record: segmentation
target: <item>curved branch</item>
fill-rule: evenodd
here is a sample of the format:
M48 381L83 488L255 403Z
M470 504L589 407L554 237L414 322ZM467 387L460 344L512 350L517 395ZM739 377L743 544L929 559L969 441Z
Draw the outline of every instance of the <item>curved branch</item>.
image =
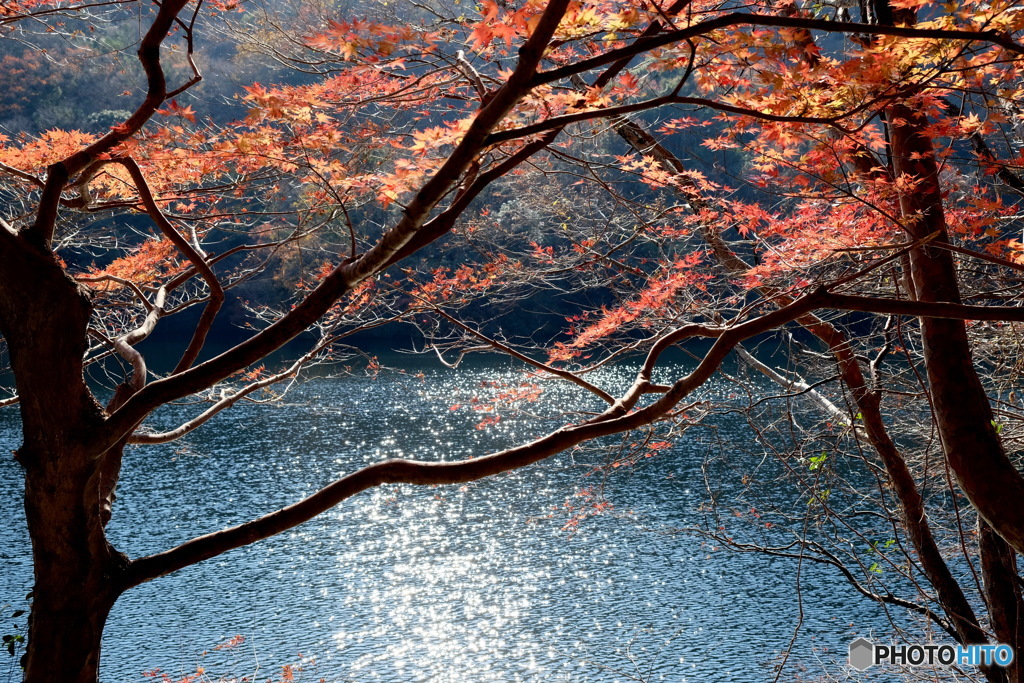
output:
M165 0L159 7L157 14L140 44L138 56L146 74L148 87L146 96L130 117L91 144L63 160L49 166L35 222L30 229L34 240L47 247L53 236L62 192L69 178L81 172L104 154L136 134L163 103L167 97L166 80L160 60L160 47L169 34L176 17L190 0Z
M196 271L202 276L210 290L209 299L196 326L192 339L172 373L177 374L189 368L199 356L211 327L225 300L223 287L204 257L173 227L160 208L138 163L130 157L114 159L128 170L138 191L148 214L161 231L192 264Z
M562 428L530 443L481 457L459 462L428 462L397 459L372 464L342 478L300 501L241 525L195 538L167 551L132 561L124 575L125 588L140 584L236 548L273 536L307 521L361 492L380 485L402 483L424 485L465 483L520 468L547 458L586 441L646 426L666 416L689 394L708 380L735 345L746 339L786 323L813 309L826 294L820 290L775 311L730 327L698 329L717 339L698 366L688 375L675 382L665 394L651 404L639 410L607 419ZM681 335L674 333L666 336L678 342ZM693 333L696 328L683 328Z
M0 162L0 172L6 173L27 181L41 188L45 186L44 181L34 175Z
M814 30L832 33L853 34L869 34L914 38L987 42L1019 54L1024 54L1024 46L996 31L981 31L925 29L902 26L887 26L786 16L776 16L739 13L733 13L696 23L686 28L669 31L650 37L641 38L622 48L611 50L595 57L537 74L531 85L536 86L550 83L659 48L707 34L718 29L742 26L754 26Z
M304 365L327 345L326 342L318 345L283 371L247 385L235 393L223 397L201 414L172 430L159 433L135 432L126 441L132 444L162 444L181 438L205 423L217 414L258 390L289 378L295 376Z
M147 315L139 326L129 332L111 340L98 332L92 330L92 334L105 343L110 345L114 351L132 366L132 374L129 380L123 385L125 391L130 395L142 389L146 385L147 369L144 356L132 346L148 337L152 332L164 311L167 292L166 288L160 288L152 305L136 287L136 292L140 297L147 309ZM127 395L123 393L116 393L110 404L110 409L115 408L122 403Z
M113 275L106 274L97 276L74 276L75 282L85 283L114 282L131 290L136 296L148 312L153 309L153 304L149 302L141 288L133 281Z
M123 337L113 340L113 346L119 355L130 363L133 370L128 385L132 391L138 391L146 384L147 368L143 355L127 343Z

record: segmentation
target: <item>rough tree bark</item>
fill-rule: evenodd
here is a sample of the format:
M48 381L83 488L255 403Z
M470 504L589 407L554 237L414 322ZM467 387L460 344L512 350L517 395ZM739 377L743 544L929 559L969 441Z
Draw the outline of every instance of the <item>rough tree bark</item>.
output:
M0 231L5 257L0 260L0 331L6 339L19 391L24 442L15 454L25 471L25 506L36 576L28 635L27 681L96 681L98 672L100 639L108 613L120 591L120 578L128 561L107 543L100 514L99 458L87 445L91 435L102 426L102 411L84 384L82 362L86 349L86 328L92 308L86 294L66 275L51 252L13 234L5 225Z

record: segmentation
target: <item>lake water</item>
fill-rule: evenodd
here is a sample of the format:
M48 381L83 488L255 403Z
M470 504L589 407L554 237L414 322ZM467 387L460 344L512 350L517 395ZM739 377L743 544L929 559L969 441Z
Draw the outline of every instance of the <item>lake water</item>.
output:
M676 446L632 466L604 471L592 467L604 457L583 452L565 454L517 472L461 487L390 487L365 493L294 530L134 589L120 599L111 616L104 644L102 681L134 683L156 667L177 678L205 667L209 675L275 677L286 664L304 664L297 680L360 681L767 681L774 676L772 666L791 640L800 615L794 587L795 561L718 551L692 534L672 531L705 521L699 505L707 499L701 465L713 444L734 439L752 445L741 421L726 414L711 427L691 430ZM567 421L552 410L596 408L574 388L547 381L534 418L505 418L484 430L475 428L489 414L472 409L497 391L492 382L519 385L525 376L510 367L484 364L452 370L428 367L395 375L315 379L291 392L281 404L239 406L177 444L129 449L110 535L115 546L136 558L286 505L360 465L389 457L458 460L522 441ZM887 626L885 613L862 599L833 572L805 564L801 571L803 621L782 681L842 670L849 640ZM19 608L31 583L28 542L20 506L21 475L12 459L0 462L0 494L9 523L0 528L0 602ZM573 531L565 528L583 489L602 488L613 512L589 518ZM19 444L16 408L0 413L0 440L7 453ZM185 404L163 411L153 423L169 427L198 411ZM234 648L213 650L238 634L246 639ZM606 373L600 381L619 385L629 378ZM760 454L737 451L737 459L761 458ZM728 388L716 385L708 390L721 396Z

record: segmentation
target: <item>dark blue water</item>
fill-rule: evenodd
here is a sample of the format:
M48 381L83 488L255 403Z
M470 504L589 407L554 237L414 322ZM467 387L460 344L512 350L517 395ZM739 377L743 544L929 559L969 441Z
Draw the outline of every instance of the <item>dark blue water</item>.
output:
M276 676L284 664L304 664L299 680L358 681L767 681L799 622L801 604L795 596L796 561L725 552L680 529L707 521L699 506L707 499L702 463L716 444L734 439L751 447L736 459L762 459L740 419L724 415L710 428L692 429L673 447L625 468L596 469L609 455L578 450L508 475L462 487L390 487L364 493L299 528L134 589L115 605L105 640L102 677L107 683L144 680L141 673L157 668L177 677L205 668L208 676ZM522 384L522 373L502 367L479 367L312 380L276 403L240 405L178 443L128 450L114 520L108 529L114 545L136 558L288 504L363 464L394 456L450 460L477 455L539 435L568 421L560 411L596 408L577 388L546 381L541 402L523 405L533 417L498 409L499 422L485 429L475 428L489 413L472 409L502 390L487 383ZM884 612L859 597L834 571L805 563L800 566L803 618L783 680L841 671L850 639L889 627ZM0 493L9 522L0 529L0 601L18 607L31 583L28 543L18 498L21 484L16 464L5 458L0 465ZM202 410L201 406L181 404L156 416L154 427L170 427ZM7 452L18 445L16 409L0 413L0 439ZM573 514L602 499L615 506L568 529ZM245 642L229 650L213 648L240 634ZM626 380L626 373L597 378L612 385ZM715 486L743 486L726 478Z

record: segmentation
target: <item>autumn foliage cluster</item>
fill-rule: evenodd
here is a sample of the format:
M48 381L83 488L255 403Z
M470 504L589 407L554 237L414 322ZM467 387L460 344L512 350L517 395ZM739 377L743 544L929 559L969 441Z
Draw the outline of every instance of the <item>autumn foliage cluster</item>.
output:
M700 392L732 356L804 408L757 432L802 504L791 510L785 503L703 529L725 545L832 564L869 600L905 608L960 642L1023 642L1017 553L1024 551L1024 483L1017 458L1024 410L1017 397L1024 246L1019 218L1024 197L1024 8L1012 1L737 2L710 0L485 0L475 7L444 1L366 4L357 16L323 1L250 10L246 2L15 0L0 7L0 40L19 45L4 53L0 77L64 84L117 41L138 51L131 85L106 110L131 109L111 124L0 131L0 323L15 381L5 402L22 410L28 517L36 555L36 590L26 680L96 680L102 626L115 599L131 587L290 528L362 491L384 483L457 484L514 469L626 432L637 446L607 457L608 472L670 455L672 443L722 408ZM418 343L447 362L478 350L507 354L532 376L461 408L481 411L483 429L499 421L497 406L543 401L543 382L564 381L579 387L579 406L566 406L566 425L532 442L462 462L385 461L365 467L283 510L143 558L126 558L105 540L124 447L184 439L193 429L216 429L217 415L320 364L356 354L347 338L400 322L418 329ZM286 67L231 93L230 104L212 107L204 54L217 39ZM851 512L868 500L903 554L888 566L921 589L898 596L856 548L878 530ZM187 396L202 401L193 419L163 433L146 425L154 410ZM141 342L171 329L181 348L173 366L150 368ZM616 363L639 368L630 387L601 386L592 371ZM54 33L73 46L49 63L20 46L46 43ZM571 524L612 506L590 489ZM246 335L217 356L207 351L210 336L235 335L240 320ZM696 366L686 369L665 360L670 347L694 348ZM960 583L949 564L977 563L981 580ZM991 681L1021 681L1021 669L972 672ZM304 348L283 364L266 358L294 339ZM838 461L872 474L874 486L843 477ZM105 383L111 397L100 407L92 381ZM524 318L522 301L554 314ZM776 348L770 362L743 343ZM19 102L30 95L20 85L6 94Z

